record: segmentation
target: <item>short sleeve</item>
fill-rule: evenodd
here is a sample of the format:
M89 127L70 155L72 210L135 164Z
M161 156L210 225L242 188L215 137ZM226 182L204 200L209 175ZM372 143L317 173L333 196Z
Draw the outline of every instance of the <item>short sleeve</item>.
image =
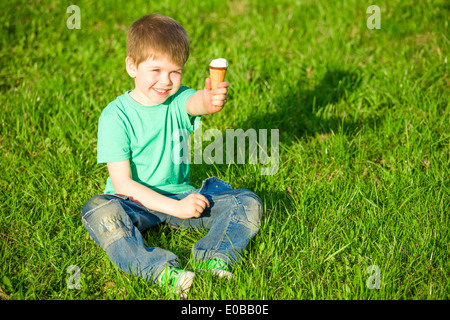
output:
M188 99L196 93L196 90L185 87L181 87L178 94L176 98L176 105L177 111L179 115L183 122L183 127L191 132L195 131L199 125L201 117L199 116L192 116L187 113L186 108L186 103Z
M122 161L130 158L130 141L125 122L121 118L118 112L112 112L111 108L106 107L102 113L99 119L97 149L97 163L102 163Z

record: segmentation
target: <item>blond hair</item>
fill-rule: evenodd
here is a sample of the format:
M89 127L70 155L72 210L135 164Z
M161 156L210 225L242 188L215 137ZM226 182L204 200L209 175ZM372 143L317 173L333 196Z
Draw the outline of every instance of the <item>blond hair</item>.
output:
M149 58L155 59L166 58L171 62L183 67L189 56L189 48L190 42L186 31L178 22L171 18L160 14L150 14L134 22L130 28L127 35L127 56L131 57L136 66Z

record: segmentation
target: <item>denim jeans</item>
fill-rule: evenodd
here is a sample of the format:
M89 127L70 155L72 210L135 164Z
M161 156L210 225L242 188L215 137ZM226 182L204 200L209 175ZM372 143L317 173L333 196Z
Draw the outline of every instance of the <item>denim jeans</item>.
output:
M145 247L141 232L164 222L176 227L184 228L205 229L209 230L205 237L196 242L192 250L195 261L199 261L219 258L227 262L230 267L241 262L243 253L247 245L259 230L263 207L260 198L252 192L246 189L234 189L227 183L215 177L211 177L203 181L201 189L192 190L181 194L167 195L179 200L194 192L204 195L210 201L210 207L205 210L199 218L182 219L149 209L136 202L130 200L127 196L108 194L102 194L91 197L84 206L81 215L83 224L94 241L101 246L113 263L125 272L134 274L142 277L149 282L156 279L166 266L179 267L178 259L176 255L169 251L158 247Z

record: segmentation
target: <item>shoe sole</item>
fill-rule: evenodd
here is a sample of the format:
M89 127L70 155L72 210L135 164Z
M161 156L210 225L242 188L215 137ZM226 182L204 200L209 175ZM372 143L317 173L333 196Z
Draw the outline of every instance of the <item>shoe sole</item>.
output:
M180 296L184 301L187 297L187 295L192 285L193 281L195 277L195 273L190 271L186 271L186 272L182 274L176 283L176 287L175 292L180 295Z

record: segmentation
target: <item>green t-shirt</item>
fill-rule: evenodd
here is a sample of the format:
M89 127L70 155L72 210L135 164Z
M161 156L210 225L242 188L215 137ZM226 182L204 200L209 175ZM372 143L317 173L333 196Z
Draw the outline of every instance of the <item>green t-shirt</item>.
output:
M185 102L197 91L186 87L180 87L177 93L169 98L162 104L151 106L144 106L138 103L131 98L128 91L114 100L103 110L99 119L97 150L97 163L117 162L129 159L132 175L132 179L162 194L179 193L194 189L189 183L189 164L174 158L172 154L176 147L180 148L181 142L189 137L183 137L182 132L189 133L195 131L200 120L199 116L193 117L188 115L185 109ZM108 177L104 192L108 194L115 193L110 177Z

